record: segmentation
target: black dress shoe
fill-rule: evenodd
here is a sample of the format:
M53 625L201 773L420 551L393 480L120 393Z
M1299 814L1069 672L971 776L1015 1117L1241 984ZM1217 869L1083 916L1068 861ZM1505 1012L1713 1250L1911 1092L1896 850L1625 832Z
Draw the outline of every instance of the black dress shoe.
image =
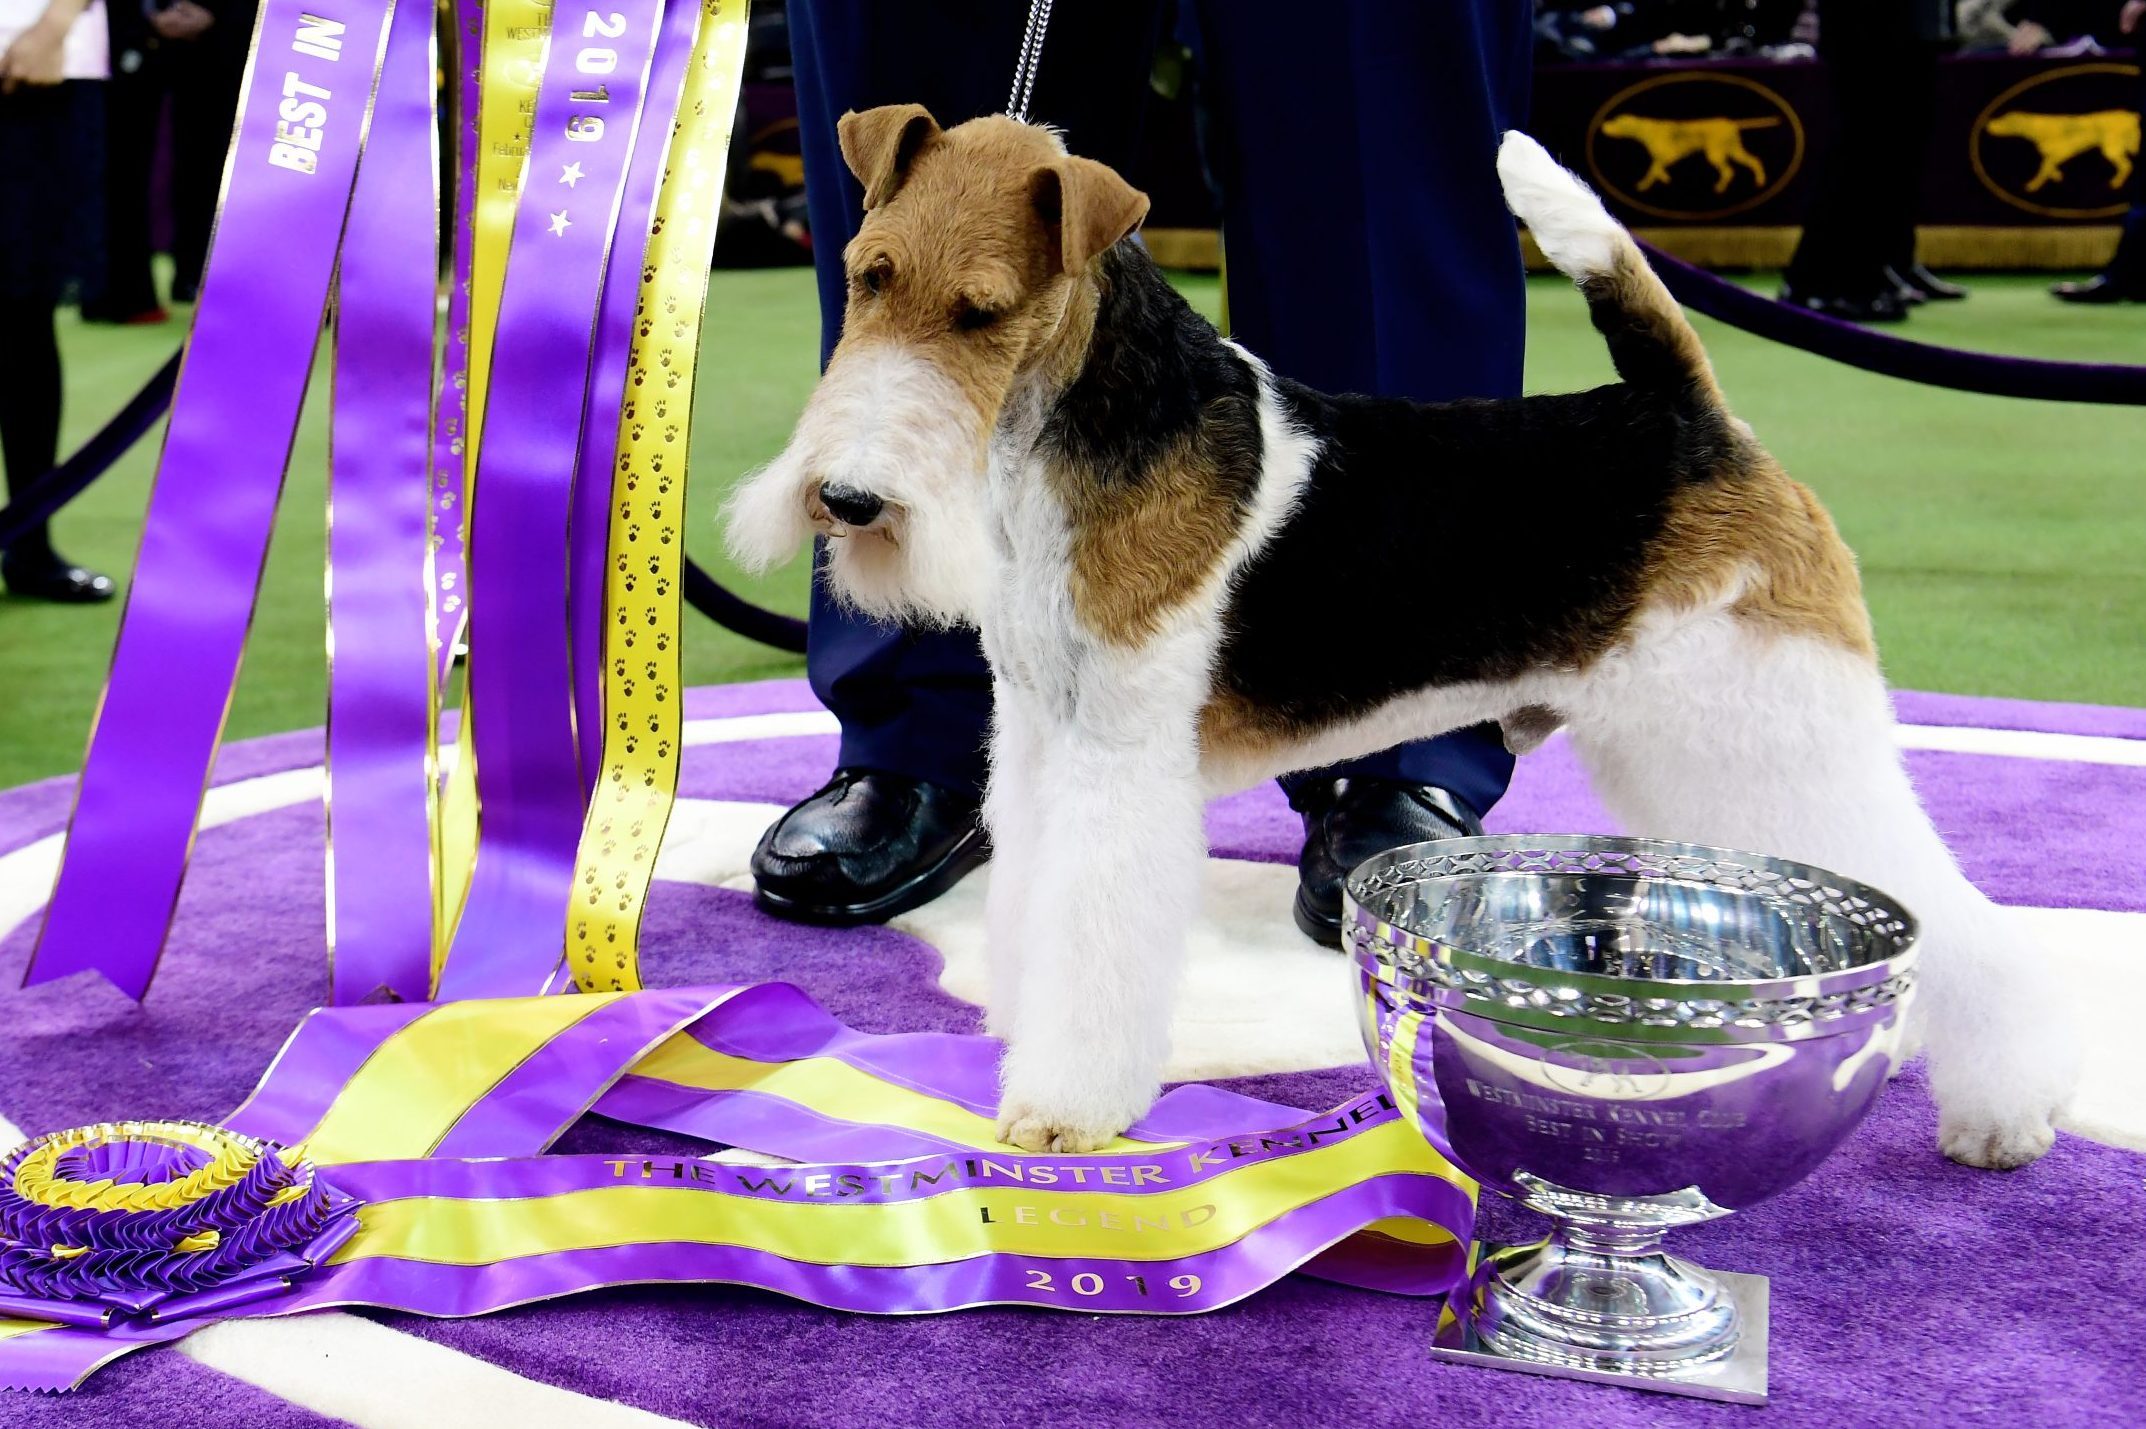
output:
M2101 305L2125 302L2146 302L2146 290L2128 290L2104 274L2098 274L2084 281L2062 282L2052 285L2051 294L2061 300L2072 303Z
M758 906L775 915L796 921L835 926L880 923L938 897L990 856L976 800L923 781L881 771L839 768L829 783L778 819L762 837L751 860Z
M1332 948L1341 946L1342 886L1348 874L1364 861L1396 847L1436 839L1483 834L1482 824L1474 813L1442 788L1381 779L1343 778L1315 792L1302 810L1305 838L1299 863L1300 883L1292 908L1296 923L1307 936Z
M1964 300L1970 292L1964 286L1945 281L1919 262L1900 268L1888 270L1900 284L1918 293L1922 299L1936 301Z
M113 599L117 587L110 577L69 563L57 556L33 560L0 559L0 581L10 594L23 598L73 604L99 603Z
M1891 289L1862 297L1851 297L1807 291L1784 285L1778 299L1785 304L1846 321L1869 324L1900 322L1908 316L1908 308Z
M1888 267L1882 271L1884 279L1892 295L1905 307L1919 306L1928 300L1928 296L1918 287L1913 284L1894 268Z

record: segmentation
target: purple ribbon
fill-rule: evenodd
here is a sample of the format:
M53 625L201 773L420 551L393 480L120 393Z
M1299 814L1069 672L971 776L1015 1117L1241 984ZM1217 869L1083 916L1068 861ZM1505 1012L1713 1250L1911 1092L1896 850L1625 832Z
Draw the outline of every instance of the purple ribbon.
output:
M574 471L597 337L593 332L659 15L658 0L617 0L624 23L615 36L593 10L555 30L537 95L524 191L510 246L494 343L469 544L472 614L468 704L475 742L481 829L468 899L437 989L441 999L534 993L547 987L563 959L565 916L583 810L574 725L567 554Z
M456 74L453 237L453 273L436 411L431 489L431 535L432 645L438 688L446 689L466 609L465 523L464 519L465 447L468 435L468 376L471 272L478 159L482 23L482 0L454 0L450 56Z
M191 839L240 659L336 257L392 0L265 0L244 87L220 215L107 685L93 732L57 883L25 981L37 984L92 969L138 999L153 976L187 864ZM307 40L300 14L316 17ZM327 37L317 20L343 27Z
M593 1229L591 1247L510 1254L472 1266L420 1260L416 1243L354 1241L331 1263L342 1229L333 1216L290 1214L312 1234L277 1229L278 1252L249 1260L250 1275L186 1290L222 1298L180 1301L160 1280L98 1302L130 1318L100 1330L97 1312L32 1306L29 1313L63 1326L0 1342L0 1386L64 1389L112 1356L222 1318L359 1304L456 1317L627 1282L749 1284L829 1307L868 1313L920 1313L1008 1302L1083 1312L1188 1313L1217 1309L1296 1270L1395 1293L1441 1294L1462 1282L1473 1203L1467 1186L1428 1171L1368 1159L1363 1180L1343 1184L1313 1159L1372 1133L1391 1135L1402 1114L1386 1095L1372 1091L1317 1116L1201 1085L1171 1090L1131 1133L1154 1146L1101 1156L1031 1156L1008 1149L982 1150L821 1113L770 1095L672 1088L681 1114L644 1118L617 1091L645 1078L623 1077L681 1028L707 1047L766 1064L830 1057L882 1080L971 1109L989 1106L995 1041L931 1033L877 1038L844 1027L793 986L765 984L632 993L608 999L502 1076L457 1054L469 1091L425 1110L448 1127L431 1159L343 1162L327 1167L337 1194L371 1206L422 1198L519 1205L623 1186L654 1196L715 1197L686 1219L710 1229L692 1240L633 1243L631 1225ZM390 1042L437 1006L323 1008L301 1024L230 1127L244 1137L303 1136L317 1126L349 1082L396 1055ZM1227 1207L1232 1176L1254 1175L1284 1210L1227 1245L1165 1259L1033 1255L993 1249L1000 1226L1034 1214L1033 1196L1047 1193L1058 1214L1089 1216L1098 1230L1130 1230L1143 1200L1192 1189L1196 1208ZM828 1263L728 1241L725 1202L855 1207L906 1205L982 1189L1006 1194L974 1199L981 1225L961 1215L901 1266ZM806 1148L833 1153L816 1164L763 1169L678 1157L537 1155L592 1102L602 1114L703 1135L750 1130L752 1149L779 1155ZM1355 1233L1393 1216L1440 1225L1454 1237L1428 1246ZM531 1208L528 1228L563 1224L579 1201ZM63 1167L77 1177L113 1173L118 1167ZM760 1114L786 1104L792 1127ZM126 1167L133 1179L150 1179L155 1167ZM16 1287L34 1300L42 1285Z
M434 1315L472 1315L598 1287L631 1283L722 1283L751 1285L829 1308L876 1314L938 1313L989 1304L1020 1304L1085 1313L1200 1313L1218 1309L1274 1283L1378 1220L1406 1216L1466 1231L1474 1210L1464 1189L1425 1173L1393 1172L1364 1180L1280 1215L1226 1247L1163 1260L1037 1256L988 1251L935 1264L880 1266L811 1263L744 1246L673 1242L601 1247L459 1267L374 1256L333 1266L306 1282L276 1312L354 1304ZM650 1186L669 1194L794 1201L804 1176L825 1177L833 1187L863 1186L847 1203L878 1204L872 1188L886 1181L907 1182L918 1170L944 1178L913 1199L929 1199L986 1184L1018 1186L1013 1177L1071 1172L1080 1158L971 1155L974 1164L867 1163L764 1170L693 1159L583 1156L464 1163L380 1162L337 1168L338 1181L368 1204L419 1196L489 1201L530 1199L618 1185ZM1445 1294L1465 1276L1465 1240L1439 1246L1436 1281L1403 1293ZM1243 1168L1234 1164L1193 1173L1165 1190L1196 1187ZM1123 1198L1127 1188L1092 1183L1071 1193ZM985 1158L1007 1174L995 1182L983 1180ZM1390 1111L1356 1129L1359 1135L1391 1121ZM789 1196L768 1194L770 1184L789 1184ZM1177 1277L1197 1278L1198 1285L1169 1286ZM1069 1175L1050 1189L1062 1193L1072 1184Z
M330 510L330 699L328 724L331 1002L357 1002L384 990L403 1000L423 1000L429 988L432 914L428 752L432 697L426 584L427 459L437 263L432 13L414 0L401 0L392 19L364 152L357 173L338 278Z
M671 0L665 11L651 63L644 114L637 124L612 257L606 272L574 490L570 551L571 638L575 713L584 804L594 790L602 765L603 618L608 579L607 558L615 479L619 471L619 421L643 275L640 260L646 252L653 209L663 177L674 129L669 119L677 110L699 20L699 6L691 0Z

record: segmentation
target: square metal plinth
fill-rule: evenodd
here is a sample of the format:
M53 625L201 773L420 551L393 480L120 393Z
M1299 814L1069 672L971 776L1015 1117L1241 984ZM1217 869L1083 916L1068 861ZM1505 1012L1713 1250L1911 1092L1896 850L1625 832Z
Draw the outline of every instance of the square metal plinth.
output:
M1485 1345L1467 1322L1457 1317L1450 1303L1443 1311L1430 1353L1436 1359L1513 1371L1594 1382L1632 1389L1750 1405L1765 1405L1768 1401L1769 1281L1763 1276L1708 1270L1726 1288L1739 1313L1742 1334L1732 1355L1684 1374L1645 1374L1559 1364L1503 1354ZM1504 1247L1484 1246L1481 1253L1484 1260Z

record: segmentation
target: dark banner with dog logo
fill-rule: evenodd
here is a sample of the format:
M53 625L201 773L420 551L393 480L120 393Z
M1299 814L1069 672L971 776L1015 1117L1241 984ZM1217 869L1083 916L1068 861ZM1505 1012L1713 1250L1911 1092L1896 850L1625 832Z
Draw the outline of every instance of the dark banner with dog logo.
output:
M1793 246L1835 127L1825 71L1817 62L1685 62L1555 66L1538 69L1530 128L1552 151L1598 187L1619 217L1684 256L1708 263L1781 263ZM1901 183L1920 182L1924 254L1928 260L1963 266L2089 266L2106 260L2118 219L2137 188L2131 176L2140 151L2140 68L2132 54L2062 59L1981 55L1952 57L1940 65L1932 138L1926 152L1894 155ZM1151 101L1138 180L1154 201L1146 231L1159 258L1170 264L1212 268L1218 260L1215 207L1202 175L1189 103ZM785 83L747 88L746 156L733 197L770 210L786 199L802 201L793 93ZM796 261L807 251L792 244L773 258L733 254L733 262ZM1306 203L1318 203L1316 176L1306 176Z
M1761 250L1791 241L1810 201L1834 128L1824 69L1817 63L1727 62L1566 66L1539 70L1532 119L1537 137L1598 187L1619 217L1688 251L1713 249L1719 261L1762 260ZM1940 65L1933 133L1927 152L1896 155L1899 182L1921 184L1920 225L1957 262L2080 262L2087 247L2113 241L2113 225L2137 191L2131 177L2140 151L2140 68L2133 55L2119 54L2075 58L1959 56Z

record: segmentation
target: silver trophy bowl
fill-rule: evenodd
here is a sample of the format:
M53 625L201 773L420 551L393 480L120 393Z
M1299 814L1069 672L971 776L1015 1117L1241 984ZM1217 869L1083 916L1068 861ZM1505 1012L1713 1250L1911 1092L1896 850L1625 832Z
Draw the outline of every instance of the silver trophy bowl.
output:
M1362 1036L1393 1097L1441 1154L1478 1181L1553 1219L1552 1233L1538 1244L1482 1247L1467 1290L1452 1297L1433 1344L1440 1357L1746 1403L1766 1402L1767 1285L1763 1277L1712 1272L1663 1251L1665 1233L1749 1207L1809 1175L1864 1118L1900 1061L1914 976L1916 920L1885 894L1827 871L1758 855L1650 840L1572 836L1458 838L1396 849L1362 864L1348 880L1345 934L1359 973Z

